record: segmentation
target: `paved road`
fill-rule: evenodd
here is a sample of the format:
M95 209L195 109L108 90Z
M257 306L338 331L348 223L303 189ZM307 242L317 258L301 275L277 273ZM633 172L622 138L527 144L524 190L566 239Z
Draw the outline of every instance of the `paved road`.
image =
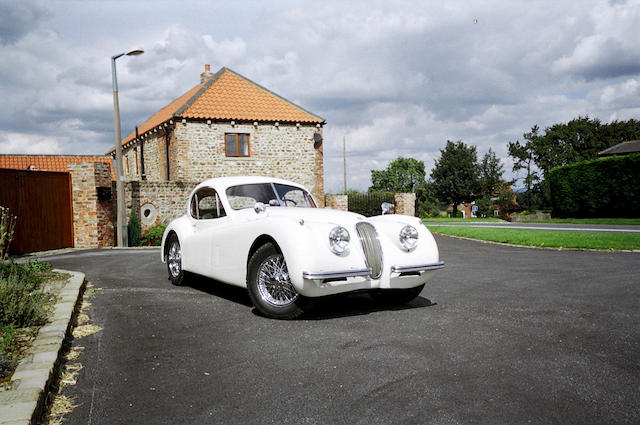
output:
M494 228L514 228L534 230L559 231L599 232L630 233L640 233L640 225L613 225L591 224L552 223L537 223L515 222L476 222L470 221L468 222L425 222L429 226L464 226Z
M80 404L65 422L72 424L329 424L576 423L639 423L640 411L640 254L541 250L503 246L436 236L447 266L423 292L422 296L403 309L387 309L376 304L365 294L325 299L310 316L294 321L271 321L255 314L244 291L204 279L194 282L192 287L172 288L155 251L90 251L53 257L54 266L82 271L100 289L89 312L94 322L105 330L72 343L86 348L79 360L85 365L76 385L64 390Z

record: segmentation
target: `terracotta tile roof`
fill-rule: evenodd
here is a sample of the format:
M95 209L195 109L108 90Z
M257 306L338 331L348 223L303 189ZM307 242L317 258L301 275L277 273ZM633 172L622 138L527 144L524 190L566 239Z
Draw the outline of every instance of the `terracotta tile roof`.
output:
M182 119L240 120L255 121L267 121L313 123L325 123L324 119L300 107L233 71L227 68L223 67L210 79L193 88L160 110L138 128L139 136L173 118ZM123 146L135 138L135 131L122 140ZM107 154L116 151L114 146Z
M39 171L49 171L68 172L68 163L87 162L101 162L108 163L110 167L112 180L116 180L115 171L110 157L102 156L68 155L18 155L0 154L0 168L17 169L21 169L25 170L32 165Z

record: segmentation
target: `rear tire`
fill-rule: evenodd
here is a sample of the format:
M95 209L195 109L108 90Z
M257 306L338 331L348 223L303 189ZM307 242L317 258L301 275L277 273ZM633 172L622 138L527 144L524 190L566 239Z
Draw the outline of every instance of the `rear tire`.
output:
M251 257L248 264L247 287L249 296L256 309L266 317L277 319L294 319L303 313L302 305L303 297L298 294L291 282L283 254L272 243L267 243L258 249Z
M418 297L424 288L425 284L413 288L403 289L398 289L378 290L370 292L370 295L378 302L391 305L401 305L409 302Z
M182 256L180 244L176 234L172 234L169 239L167 246L168 246L167 255L167 268L170 279L173 285L182 286L185 284L185 273L182 267Z

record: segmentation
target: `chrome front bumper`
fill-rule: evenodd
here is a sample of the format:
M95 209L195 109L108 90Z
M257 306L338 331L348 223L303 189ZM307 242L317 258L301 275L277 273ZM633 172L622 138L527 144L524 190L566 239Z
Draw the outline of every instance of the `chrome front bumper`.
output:
M399 273L416 272L438 270L444 268L444 264L443 260L438 262L429 264L413 266L391 266L391 273Z
M303 279L315 280L337 279L362 276L369 277L372 273L372 268L365 268L367 269L339 271L325 272L303 272ZM391 266L391 273L405 273L429 271L438 270L444 268L444 261L434 263L412 266Z

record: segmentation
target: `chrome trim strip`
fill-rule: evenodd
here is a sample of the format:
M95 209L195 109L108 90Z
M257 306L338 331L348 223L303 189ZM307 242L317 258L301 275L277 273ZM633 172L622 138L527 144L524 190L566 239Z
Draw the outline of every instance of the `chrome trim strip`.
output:
M411 266L391 266L391 272L399 273L410 272L418 272L423 271L438 270L444 268L445 264L443 260L435 263L423 265Z
M303 278L313 280L325 279L342 278L364 276L368 276L372 273L371 268L366 268L368 269L354 270L337 271L329 272L318 272L314 273L310 272L303 272Z

